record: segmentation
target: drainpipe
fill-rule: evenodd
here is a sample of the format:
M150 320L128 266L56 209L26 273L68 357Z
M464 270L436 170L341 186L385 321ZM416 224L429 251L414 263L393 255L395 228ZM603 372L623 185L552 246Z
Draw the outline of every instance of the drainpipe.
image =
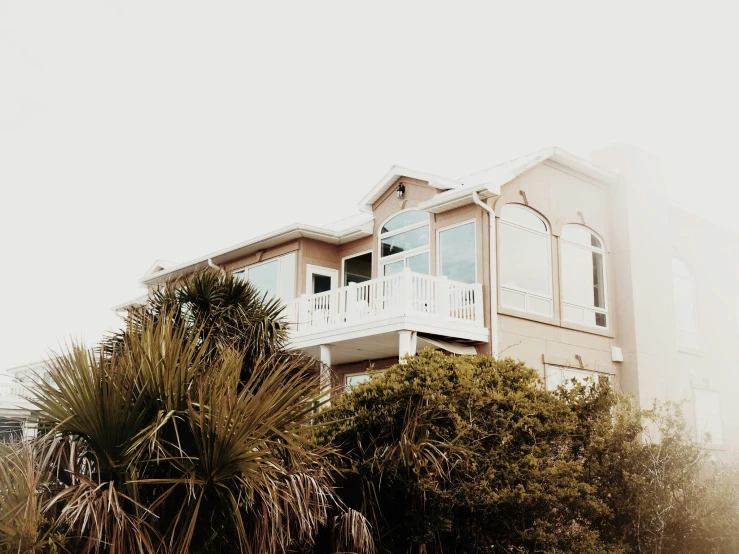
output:
M219 270L223 276L224 276L228 275L223 267L216 265L212 260L212 258L208 258L207 262L209 267Z
M481 200L477 192L472 192L472 197L473 201L488 213L489 220L490 254L489 252L490 268L490 293L491 315L490 323L492 339L492 353L493 357L497 358L499 353L498 319L497 284L496 242L496 234L495 215L493 209Z

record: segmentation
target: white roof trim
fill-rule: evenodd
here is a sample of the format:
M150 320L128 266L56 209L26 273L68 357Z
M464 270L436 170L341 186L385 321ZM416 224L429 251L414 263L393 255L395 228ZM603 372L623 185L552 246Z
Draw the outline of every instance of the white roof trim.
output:
M293 240L301 238L311 238L332 244L342 244L366 236L370 236L373 232L374 220L370 219L364 223L343 230L334 230L302 224L294 224L212 253L171 267L143 277L140 282L145 285L157 284L201 268L207 267L209 258L217 265L235 258L243 256Z
M598 166L583 158L556 147L549 147L504 163L484 171L469 176L460 180L466 185L470 185L503 179L508 175L508 182L529 169L547 160L553 161L593 179L610 184L616 181L617 173Z
M163 269L167 269L177 264L168 260L157 259L147 270L143 275L149 275L157 272Z
M370 191L360 202L358 206L361 212L371 213L373 204L391 187L399 177L407 177L428 182L430 186L437 188L446 190L460 187L463 184L459 181L398 166L392 166L390 170Z

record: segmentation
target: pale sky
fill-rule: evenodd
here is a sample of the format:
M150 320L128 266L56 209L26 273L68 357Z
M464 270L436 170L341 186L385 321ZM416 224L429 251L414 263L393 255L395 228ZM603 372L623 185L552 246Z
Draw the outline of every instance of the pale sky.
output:
M297 221L319 224L346 216L393 163L455 179L542 147L556 145L582 156L618 140L662 156L670 194L706 215L739 229L735 214L739 181L732 166L739 146L736 16L726 4L701 3L694 11L678 3L578 2L324 2L42 1L0 1L0 284L5 295L0 306L0 369L35 361L72 336L92 343L117 322L110 307L142 294L137 281L157 257L181 262ZM699 203L691 194L709 191Z

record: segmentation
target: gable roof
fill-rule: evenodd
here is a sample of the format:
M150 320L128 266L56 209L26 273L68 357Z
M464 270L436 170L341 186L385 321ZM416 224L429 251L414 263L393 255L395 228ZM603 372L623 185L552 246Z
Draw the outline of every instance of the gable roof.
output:
M461 179L463 185L455 189L446 191L437 195L433 198L419 204L418 208L433 213L438 213L473 203L472 194L477 193L482 200L500 195L502 187L527 171L540 164L550 160L585 176L602 182L611 183L615 181L616 174L608 170L599 167L584 159L556 147L550 147L535 152Z
M455 189L462 186L461 182L457 180L445 178L437 175L426 173L394 165L390 170L364 197L360 202L358 206L360 211L366 213L371 213L373 204L381 198L384 193L401 177L408 177L428 182L430 186L443 190Z
M294 224L180 264L157 260L139 282L144 285L154 285L208 266L210 262L218 265L293 240L305 237L333 244L341 244L373 234L372 207L402 176L428 182L430 186L444 191L420 204L417 208L436 213L473 203L472 193L477 193L482 200L500 195L501 187L526 171L546 161L551 161L592 179L608 183L614 182L617 174L599 167L584 159L556 147L549 147L458 180L451 179L398 166L392 166L390 170L364 197L359 204L359 213L328 225L318 226Z
M347 226L341 226L339 222L332 227L320 227L302 224L294 224L200 257L144 276L139 283L146 285L158 284L172 278L177 278L195 270L202 269L209 266L211 262L217 265L228 262L283 243L301 238L310 238L333 244L342 244L372 234L374 220L371 215L362 214L358 217L347 218Z

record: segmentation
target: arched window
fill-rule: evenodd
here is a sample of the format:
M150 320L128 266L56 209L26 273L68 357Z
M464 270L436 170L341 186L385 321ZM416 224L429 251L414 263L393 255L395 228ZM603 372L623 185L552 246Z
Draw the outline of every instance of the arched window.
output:
M676 258L672 262L674 299L675 305L678 348L685 350L697 351L699 346L696 320L695 297L695 288L692 274L686 264Z
M551 269L551 238L549 226L538 214L522 205L508 204L502 208L500 220L500 272L501 302L502 306L547 316L551 316L553 312Z
M605 285L605 254L602 240L588 229L579 225L568 225L563 228L560 239L561 261L562 320L580 324L604 328L608 327L606 290Z
M429 214L419 210L408 210L399 213L387 220L380 229L380 275L390 275L401 272L407 266L411 271L425 274L429 273Z

